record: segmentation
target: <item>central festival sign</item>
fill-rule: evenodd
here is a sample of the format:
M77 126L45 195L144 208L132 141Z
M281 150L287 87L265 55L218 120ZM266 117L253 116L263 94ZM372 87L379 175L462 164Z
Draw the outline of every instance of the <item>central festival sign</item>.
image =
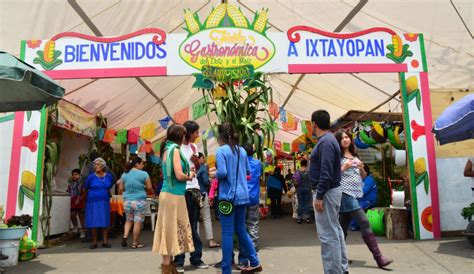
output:
M275 46L271 40L265 35L267 29L267 10L263 10L259 13L257 13L252 23L243 15L239 9L232 5L223 4L214 9L206 20L202 24L196 14L191 12L189 9L185 11L185 19L188 36L181 44L179 48L179 52L180 58L193 68L202 71L203 78L224 82L250 78L255 70L261 67L270 61L273 57L275 53ZM197 77L199 82L200 77Z

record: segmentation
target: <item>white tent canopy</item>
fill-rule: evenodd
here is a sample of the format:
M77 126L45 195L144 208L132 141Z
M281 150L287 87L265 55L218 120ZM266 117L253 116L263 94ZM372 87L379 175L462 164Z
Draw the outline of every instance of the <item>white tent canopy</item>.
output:
M341 32L354 32L373 27L388 27L399 33L414 32L424 33L430 84L430 89L466 89L474 87L474 20L473 16L474 4L472 0L424 0L410 1L406 0L390 1L383 0L361 1L354 0L328 1L228 1L239 6L247 17L253 17L252 11L269 8L269 19L274 31L286 31L289 27L297 25L308 25L333 32L357 5L362 5L361 10L343 27ZM45 39L62 32L73 31L92 35L115 36L126 34L145 27L157 27L169 32L183 32L183 9L199 10L200 18L205 18L220 1L185 0L181 1L83 0L72 1L52 0L35 1L31 0L0 0L0 49L19 56L20 40ZM109 126L113 128L131 128L164 118L167 114L165 107L171 115L197 101L203 94L191 88L194 80L192 76L176 77L153 77L141 78L146 86L133 78L63 80L58 82L67 90L64 98L95 114L100 113L108 118ZM321 75L306 75L289 98L290 93L300 75L272 75L271 85L274 89L274 99L279 106L289 99L285 108L301 119L308 119L313 109L326 108L335 119L350 110L369 110L387 99L399 89L398 74L325 74ZM401 106L395 98L378 110L383 111L401 111ZM292 141L298 133L278 132L278 140ZM204 129L208 127L207 118L202 118L198 121Z

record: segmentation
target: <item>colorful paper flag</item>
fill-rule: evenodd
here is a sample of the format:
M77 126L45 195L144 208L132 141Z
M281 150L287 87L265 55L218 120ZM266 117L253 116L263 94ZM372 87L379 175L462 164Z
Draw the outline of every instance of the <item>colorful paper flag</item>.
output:
M171 118L172 117L168 116L164 118L160 120L159 119L159 123L162 128L166 130L168 127L170 120L171 122Z
M280 117L280 121L283 122L287 122L287 117L286 110L282 107L280 107L280 112L279 110Z
M114 129L106 129L103 140L103 142L110 143L112 143L114 141L116 132Z
M127 133L128 133L126 129L122 129L118 131L117 132L117 133L115 141L119 144L126 144L127 142Z
M144 139L145 140L151 140L155 135L155 131L156 127L154 123L150 123L141 127L140 134L140 138Z
M301 129L304 134L306 134L312 131L311 125L311 121L305 120L303 120L299 123L301 123Z
M189 114L189 108L185 108L180 111L176 113L175 113L173 118L174 122L181 125L188 120Z
M274 117L275 119L279 117L279 108L277 104L273 102L271 102L270 105L269 109L270 115Z
M136 154L138 149L138 145L136 144L129 144L129 152L133 154Z
M139 148L139 152L142 153L151 153L152 151L152 146L150 142L149 141L145 141L143 145Z
M150 157L150 161L155 164L160 164L161 162L161 158L159 156L155 155L151 155Z
M281 151L282 147L281 148L282 144L280 141L274 141L274 147L276 151Z
M299 148L299 152L302 152L306 150L306 145L302 143L300 143L298 147Z
M138 126L137 128L133 128L128 131L128 143L131 144L137 144L139 136L140 130L140 129Z
M105 128L100 128L99 131L98 137L100 141L102 141L104 137L105 133L106 128L105 130Z
M207 104L205 99L204 97L192 104L192 114L193 120L195 120L205 115L207 110Z
M153 145L153 149L156 154L159 154L160 153L161 145L162 142L160 141L158 142Z
M282 126L285 131L292 131L297 130L298 120L299 119L295 117L289 112L287 112L287 121L286 123L282 123Z
M287 142L283 143L283 151L286 152L291 152L291 147L290 143L285 143Z
M299 143L292 143L291 146L291 151L294 152L299 152Z

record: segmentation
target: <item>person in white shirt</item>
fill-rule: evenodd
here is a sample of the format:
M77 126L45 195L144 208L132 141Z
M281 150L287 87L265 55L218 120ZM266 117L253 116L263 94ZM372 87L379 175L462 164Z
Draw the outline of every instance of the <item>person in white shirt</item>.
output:
M195 177L186 183L186 191L185 195L190 224L191 224L192 234L195 251L190 254L190 264L199 269L207 269L209 266L202 261L202 244L198 230L198 226L200 217L200 210L203 204L202 196L200 190L198 179ZM181 146L181 151L188 162L191 171L196 173L199 166L199 161L197 147L193 142L199 137L199 125L193 121L186 121L183 125L187 131L184 142ZM185 254L177 255L174 261L178 272L182 273L184 270Z

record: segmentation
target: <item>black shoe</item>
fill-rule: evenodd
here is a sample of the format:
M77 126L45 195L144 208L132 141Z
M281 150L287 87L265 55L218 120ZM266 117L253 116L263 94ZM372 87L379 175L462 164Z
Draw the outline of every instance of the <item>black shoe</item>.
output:
M192 263L192 266L196 267L198 269L208 269L209 267L210 266L206 264L202 261L200 261L196 263Z
M306 219L306 223L309 224L313 223L314 222L310 219Z
M99 246L96 244L92 244L90 247L90 249L95 249Z
M103 243L102 246L104 248L111 248L112 246L108 243Z
M175 267L178 273L184 273L185 271L184 267L185 266L176 264Z
M128 245L127 240L129 240L125 237L122 238L121 246L123 247L127 247Z
M9 257L10 256L4 255L0 253L0 260L7 260Z
M302 223L302 219L297 219L297 224L301 224Z

